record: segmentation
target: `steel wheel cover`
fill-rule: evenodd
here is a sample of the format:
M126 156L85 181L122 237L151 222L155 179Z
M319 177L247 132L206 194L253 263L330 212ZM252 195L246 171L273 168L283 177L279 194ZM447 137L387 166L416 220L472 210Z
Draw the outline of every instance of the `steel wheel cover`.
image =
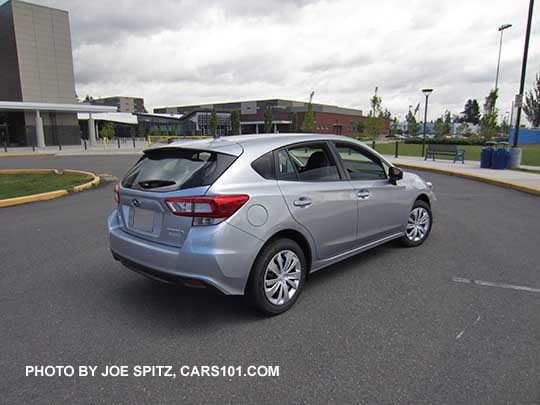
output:
M429 230L430 224L430 217L428 212L426 208L422 207L415 207L410 213L408 221L406 230L406 234L408 239L414 242L422 241L426 237Z
M264 289L266 297L271 304L279 306L285 304L294 297L298 290L302 273L301 263L296 253L290 250L283 250L274 255L269 262L265 271L264 278Z

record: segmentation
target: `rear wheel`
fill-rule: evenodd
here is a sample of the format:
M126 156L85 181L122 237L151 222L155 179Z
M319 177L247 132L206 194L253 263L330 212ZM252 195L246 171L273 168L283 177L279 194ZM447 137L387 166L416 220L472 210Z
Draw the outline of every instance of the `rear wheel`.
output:
M296 301L305 281L307 267L304 253L297 243L289 239L279 239L271 242L261 250L254 264L246 289L246 297L250 305L261 313L268 316L280 314L288 310Z
M433 219L430 206L425 202L421 200L417 200L409 213L405 234L401 239L402 244L408 247L414 247L423 243L427 238L431 230Z

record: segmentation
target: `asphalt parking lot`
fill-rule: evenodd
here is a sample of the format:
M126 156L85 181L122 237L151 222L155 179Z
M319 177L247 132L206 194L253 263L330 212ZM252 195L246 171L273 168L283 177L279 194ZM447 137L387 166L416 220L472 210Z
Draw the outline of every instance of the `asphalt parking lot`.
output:
M540 248L540 198L507 189L453 177L425 172L421 176L433 182L438 200L434 208L435 224L429 240L419 248L405 249L392 244L383 246L312 275L294 309L280 316L265 320L252 314L239 297L222 296L213 291L161 285L129 271L113 260L107 246L105 222L114 204L111 182L86 192L50 201L0 209L0 247L2 280L0 286L0 401L4 403L112 402L127 403L156 402L213 403L221 402L344 403L540 403L540 289ZM280 377L247 377L111 378L25 377L25 365L174 365L279 365ZM136 160L136 156L0 158L0 168L36 167L85 169L120 176ZM530 288L523 290L453 281L456 277Z

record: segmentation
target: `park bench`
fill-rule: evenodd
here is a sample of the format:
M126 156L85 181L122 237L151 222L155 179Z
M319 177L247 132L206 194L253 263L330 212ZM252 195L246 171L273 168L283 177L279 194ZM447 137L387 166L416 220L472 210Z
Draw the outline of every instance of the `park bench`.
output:
M450 156L454 158L453 162L460 161L464 164L465 149L457 148L457 145L441 144L429 144L427 148L424 161L431 157L434 162L437 155Z

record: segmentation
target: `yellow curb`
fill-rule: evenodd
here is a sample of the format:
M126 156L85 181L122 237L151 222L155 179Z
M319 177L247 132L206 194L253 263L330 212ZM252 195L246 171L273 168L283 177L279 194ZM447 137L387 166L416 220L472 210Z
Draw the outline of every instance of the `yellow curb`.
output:
M38 201L41 201L53 199L69 194L67 190L57 190L54 191L43 193L26 196L4 199L0 200L0 207L5 207L22 204Z
M3 157L47 157L54 156L57 154L51 153L7 153L3 154L0 154L0 158Z
M44 173L53 172L56 174L61 174L61 172L56 169L2 169L1 168L0 173L7 174L31 173Z
M100 177L95 174L95 173L84 171L68 169L63 170L51 169L8 169L4 170L0 170L0 173L10 174L25 173L40 173L53 172L57 174L66 173L79 174L88 176L92 178L89 182L73 187L73 192L80 192L100 184ZM64 190L57 190L49 192L25 196L6 199L0 199L0 208L10 206L28 203L53 199L70 194L67 190L63 189Z
M394 162L395 166L415 169L422 170L459 177L482 182L499 186L513 189L527 193L540 196L540 189L526 186L509 181L500 180L488 178L472 174L457 172L449 171L442 169L416 165L410 164L401 164L397 162Z
M95 173L83 171L75 170L63 170L64 173L82 174L85 175L92 177L92 180L84 184L73 187L73 191L76 192L80 192L89 188L94 187L100 184L100 177L95 174Z

